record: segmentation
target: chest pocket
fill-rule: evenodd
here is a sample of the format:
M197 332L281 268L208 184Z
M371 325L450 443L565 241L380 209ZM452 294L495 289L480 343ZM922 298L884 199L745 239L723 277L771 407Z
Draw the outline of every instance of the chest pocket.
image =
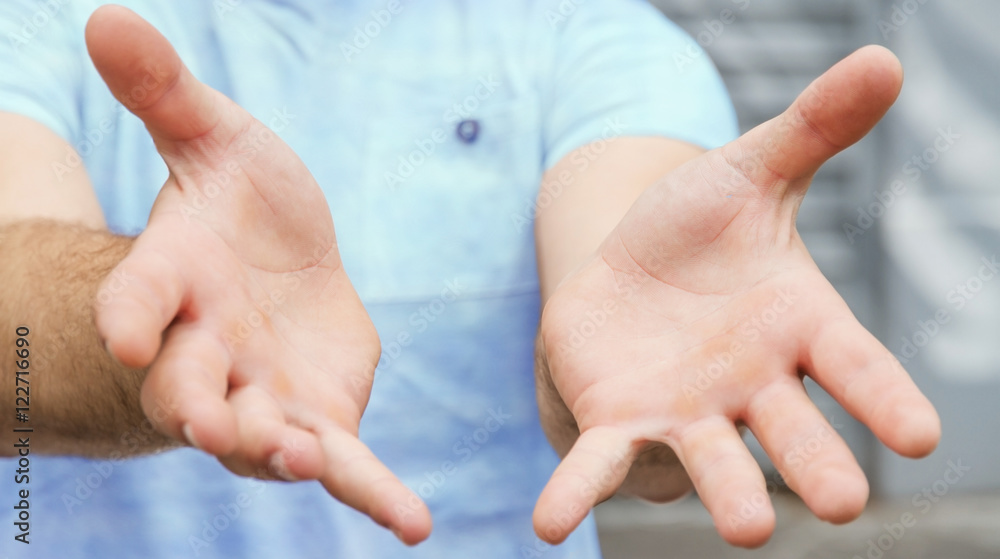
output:
M537 96L512 96L494 76L487 76L433 91L386 83L370 90L387 92L392 98L370 100L371 112L365 135L363 207L370 217L365 220L365 277L355 283L364 298L372 302L422 300L438 296L450 281L458 281L464 297L499 295L533 289L537 286L531 213L542 172L541 127Z

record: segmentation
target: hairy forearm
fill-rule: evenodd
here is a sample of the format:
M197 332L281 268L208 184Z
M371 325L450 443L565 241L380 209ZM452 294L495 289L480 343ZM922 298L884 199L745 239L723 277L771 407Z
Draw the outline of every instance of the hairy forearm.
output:
M128 456L154 451L172 445L169 440L152 429L140 406L139 392L145 372L121 367L108 356L94 326L94 306L114 293L98 293L99 284L130 249L133 239L56 221L34 220L0 225L0 430L9 434L14 427L32 427L31 449L40 453L91 456ZM16 385L29 389L30 403L26 423L17 420L15 407L26 402L15 403ZM10 454L12 445L0 445L0 454ZM25 396L23 389L17 396Z

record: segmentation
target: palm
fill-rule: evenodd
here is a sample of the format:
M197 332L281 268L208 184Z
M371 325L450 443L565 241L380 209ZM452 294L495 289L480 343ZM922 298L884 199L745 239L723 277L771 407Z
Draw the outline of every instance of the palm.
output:
M656 394L638 390L629 398L683 399L690 405L666 408L699 416L706 412L704 399L694 397L706 391L705 384L743 387L796 374L796 363L780 363L780 367L755 371L749 363L762 363L755 354L795 356L806 341L805 330L809 325L851 316L849 311L813 263L794 230L783 227L784 216L767 215L768 201L752 188L736 196L721 193L704 168L718 167L710 160L724 156L715 151L661 181L657 195L674 200L686 196L685 205L698 211L672 216L642 210L657 204L643 199L587 265L561 285L546 308L542 332L566 331L558 325L577 324L567 339L550 342L549 360L557 386L564 379L577 390L563 393L567 404L596 412L607 405L604 389L617 383L659 386L667 391ZM730 402L724 414L737 416L746 402ZM611 311L594 314L594 301L607 302ZM746 357L729 363L733 346ZM699 240L684 232L698 232ZM721 368L708 366L722 360Z
M228 106L246 122L246 130L225 146L218 146L219 154L203 160L204 146L197 146L198 156L187 153L193 147L182 143L163 155L175 172L161 191L138 249L149 248L176 261L193 290L188 309L197 309L204 326L222 334L234 360L229 384L237 386L257 384L283 396L283 413L306 417L311 413L321 416L327 411L302 404L325 392L320 386L351 396L333 407L346 428L356 429L379 355L379 340L340 263L332 220L321 190L297 157L265 127L220 95L217 101ZM254 151L267 148L269 157L258 157Z
M720 286L679 277L669 283L645 271L618 247L605 247L601 256L561 286L546 309L543 332L566 330L548 325L575 324L566 340L555 336L546 342L553 379L576 418L601 425L601 411L615 408L618 419L624 413L639 419L654 406L679 416L657 428L672 428L671 423L682 418L696 419L712 413L738 417L747 403L748 389L791 376L797 378L794 360L803 341L803 328L817 320L815 302L837 296L806 258L792 250L773 263L774 269L736 267L731 272L748 278L745 284ZM737 387L746 397L721 403L712 402L714 394ZM594 297L599 301L615 301L609 312L594 313ZM611 396L622 396L623 402L610 402ZM740 359L732 359L734 348Z
M151 211L149 224L104 286L115 295L97 306L97 326L111 353L127 366L150 368L142 387L142 405L151 421L166 434L214 454L230 469L240 474L289 479L318 479L331 494L393 530L407 543L415 543L428 535L431 523L426 508L357 438L358 423L366 406L380 350L377 333L341 265L331 215L319 186L297 156L276 135L230 100L194 79L162 36L134 14L121 7L103 7L88 23L88 43L94 63L111 89L145 123L171 173ZM155 85L138 99L128 96L151 81L136 68L154 69Z
M280 176L290 171L304 174L299 186L281 198L290 208L275 210L273 216L295 216L269 225L258 218L250 229L230 207L266 207L267 186L254 187L253 171L240 171L225 188L228 199L220 195L200 211L192 213L193 201L205 187L187 179L171 179L163 188L147 227L130 256L132 263L159 257L173 262L183 284L191 286L189 297L178 310L178 319L170 330L189 329L223 343L231 363L227 373L228 399L245 398L249 388L258 406L271 407L270 414L287 418L291 424L318 432L335 426L355 433L371 386L372 372L379 357L379 340L340 263L334 240L333 224L319 188L299 164L292 169L263 169L263 175ZM321 473L298 461L320 462L289 440L283 446L299 448L288 457L306 469L297 477L314 477ZM211 421L192 427L204 437L214 438ZM315 217L291 208L317 208ZM143 266L132 264L136 276L143 274ZM250 472L233 464L243 473Z
M820 518L839 523L859 515L869 488L849 449L806 396L799 374L808 373L891 448L910 457L930 453L940 433L935 413L888 351L862 327L813 262L793 226L798 206L815 170L829 156L860 138L879 119L898 91L899 73L881 50L869 49L846 61L819 80L789 112L721 149L710 152L676 170L644 193L590 261L560 285L544 307L540 338L553 384L577 422L581 435L541 497L535 525L550 526L566 502L586 505L613 492L626 476L627 466L648 444L663 443L675 451L726 540L741 545L757 545L768 539L774 521L761 472L740 439L737 426L744 424L754 432L788 483ZM595 479L604 481L585 499L579 487L595 485Z

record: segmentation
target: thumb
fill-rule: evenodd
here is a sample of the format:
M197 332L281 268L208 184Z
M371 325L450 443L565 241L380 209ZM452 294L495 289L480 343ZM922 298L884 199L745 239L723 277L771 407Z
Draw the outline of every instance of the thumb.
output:
M824 162L861 139L878 123L898 97L904 76L899 61L889 50L879 46L867 46L855 52L834 66L812 83L783 114L757 127L723 149L723 153L733 167L743 172L763 193L781 197L789 189L806 189L809 180Z
M106 5L97 9L91 16L87 24L85 34L88 51L96 68L116 99L143 121L158 146L165 142L187 141L210 133L225 146L244 122L229 122L222 118L229 102L225 97L196 79L186 67L166 38L149 23L127 8L115 5ZM249 115L240 111L227 111L238 119L250 119Z

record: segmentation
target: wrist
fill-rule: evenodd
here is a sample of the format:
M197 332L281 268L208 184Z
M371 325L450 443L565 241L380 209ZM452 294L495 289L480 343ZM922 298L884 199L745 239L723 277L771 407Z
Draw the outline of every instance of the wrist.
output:
M535 369L536 395L539 411L539 417L542 428L551 445L560 457L564 457L578 438L580 433L575 418L563 400L551 377L547 355L541 335L536 338L535 351Z

